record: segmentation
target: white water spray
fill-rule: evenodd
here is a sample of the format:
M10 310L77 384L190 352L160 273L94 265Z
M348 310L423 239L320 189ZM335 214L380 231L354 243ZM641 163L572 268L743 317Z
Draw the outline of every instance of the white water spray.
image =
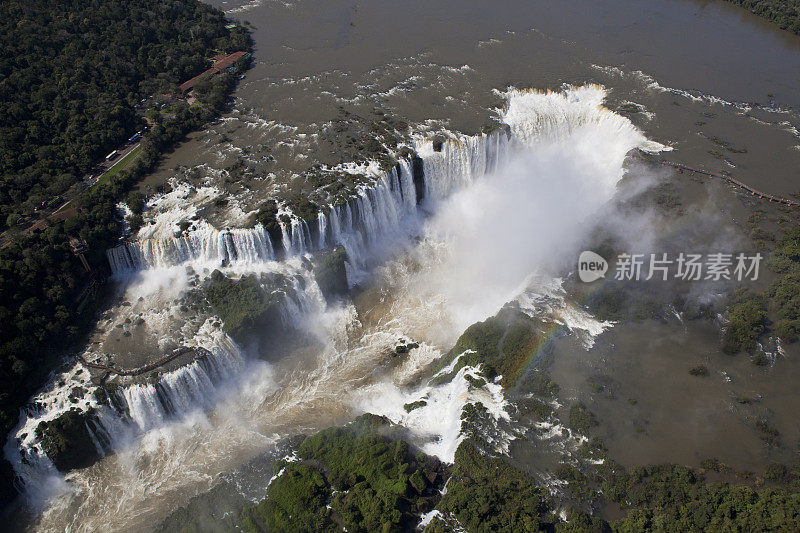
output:
M526 290L532 271L545 275L561 266L592 214L614 194L626 154L634 148L657 149L628 120L601 107L603 89L592 86L551 93L507 91L508 106L498 114L509 130L471 137L456 135L437 152L432 142L420 139L414 145L424 164L423 203L418 206L414 170L407 160L359 190L354 198L318 215L311 225L290 215L290 223L281 220L283 260L276 261L276 247L262 228L220 231L203 222L177 238L170 232L137 240L109 252L109 261L117 274L147 274L189 265L204 276L215 267L239 274L299 268L303 253L342 244L348 252L351 277L366 275L371 262L387 249L412 250L407 258L416 268L405 270L391 261L384 270L402 277L393 280L394 300L377 326L390 334L365 327L353 306L327 310L314 283L306 283L309 304L287 314L287 320L301 322L323 345L299 363L276 377L269 364L244 362L225 366L231 383L247 382L216 397L221 387L187 369L161 388L169 391L170 402L157 402L158 387L124 391L134 424L145 434L99 465L71 474L78 495L65 492L53 501L41 524L46 531L61 524L132 527L165 515L161 500L170 495L170 503L183 502L200 487L208 487L214 475L274 440L273 434L318 428L354 409L380 411L415 432L430 452L450 461L459 440L460 414L467 401L482 402L496 421L506 419L505 400L497 383L472 388L465 376L477 376L478 368L462 368L449 383L433 387L413 387L408 381L431 363L465 326L494 314L500 306ZM392 370L381 371L394 339L412 329L429 334L407 359ZM417 247L407 240L410 228L418 229L423 208L434 213L421 230L423 240ZM426 396L429 404L406 414L401 401ZM171 417L165 403L184 416ZM181 475L181 465L192 470ZM155 292L169 289L152 285Z

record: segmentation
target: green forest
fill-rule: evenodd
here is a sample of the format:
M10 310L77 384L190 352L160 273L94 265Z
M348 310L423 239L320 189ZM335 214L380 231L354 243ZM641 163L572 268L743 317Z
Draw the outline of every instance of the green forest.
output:
M736 472L717 460L704 460L698 469L672 464L641 466L627 469L607 457L603 443L594 437L578 451L595 463L562 463L555 473L560 482L559 496L554 498L537 476L514 467L506 458L487 453L488 443L479 436L470 436L459 445L452 465L444 464L406 444L401 430L382 417L366 414L344 427L333 427L299 440L291 459L278 461L264 498L237 511L205 514L200 508L210 505L204 499L176 511L156 531L182 531L315 532L320 531L391 532L410 531L418 523L422 514L437 510L424 531L431 533L463 531L568 532L796 531L800 524L799 470L772 463L761 475ZM617 507L619 518L606 521L593 511L608 506ZM470 405L462 417L462 428L470 424L466 412L479 406Z
M34 1L11 1L0 3L0 23L4 37L4 51L0 62L0 229L12 212L26 212L64 191L91 170L95 164L143 125L133 108L141 99L160 91L164 92L208 67L206 59L214 49L234 51L248 46L245 32L228 32L223 14L198 1L138 0L134 2L112 1Z
M747 9L755 14L776 24L781 28L795 34L800 35L800 0L727 0L746 9Z
M0 229L81 180L107 154L144 125L135 106L147 96L177 92L177 84L207 69L214 54L253 49L248 31L238 25L230 29L223 13L197 0L29 1L2 2L0 9L5 50L0 63ZM222 111L237 78L226 72L196 85L194 105L178 99L165 114L156 114L134 163L71 201L77 213L63 221L50 219L45 230L35 233L20 232L0 247L0 380L0 439L17 423L18 409L52 371L60 353L83 338L102 300L102 281L108 270L104 252L122 233L115 209L141 175L153 168L163 152ZM71 237L85 241L92 274L87 273L69 246ZM12 496L9 466L0 461L0 500ZM86 298L99 287L101 298Z

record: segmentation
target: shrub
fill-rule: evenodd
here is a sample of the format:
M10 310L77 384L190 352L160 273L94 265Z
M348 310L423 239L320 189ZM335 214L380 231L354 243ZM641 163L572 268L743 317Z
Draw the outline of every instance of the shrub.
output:
M725 353L734 354L743 349L751 351L755 348L757 340L764 332L767 319L766 301L763 295L752 292L744 288L738 290L732 295L728 309L728 316L729 322L723 333L722 348Z
M579 433L587 436L592 428L598 425L598 422L595 416L586 406L583 402L576 402L570 405L568 417L568 426Z

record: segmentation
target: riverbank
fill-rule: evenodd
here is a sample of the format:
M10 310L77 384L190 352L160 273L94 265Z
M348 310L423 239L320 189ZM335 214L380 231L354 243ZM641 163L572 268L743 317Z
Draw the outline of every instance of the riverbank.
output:
M53 216L37 232L23 233L6 243L0 251L0 297L7 305L3 310L4 327L0 333L0 374L7 386L0 402L0 425L4 436L17 422L20 408L59 364L60 355L81 343L95 320L95 315L106 303L102 296L85 302L85 287L106 276L108 271L105 251L122 233L116 205L139 178L151 170L161 157L188 133L201 127L224 111L237 80L233 73L225 73L210 80L194 106L180 105L169 115L158 117L138 145L135 160L73 200L67 217ZM252 46L247 30L238 25L231 29L221 12L197 2L190 2L170 13L168 20L176 24L185 18L187 29L193 17L208 32L188 45L174 45L174 52L188 51L188 47L204 46L203 55L214 45L234 51ZM93 101L95 90L115 91L118 85L132 85L119 104L120 113L134 114L134 102L127 102L127 95L168 82L174 73L181 76L204 64L204 57L189 53L170 69L162 68L143 78L108 78L108 86L96 87L78 95ZM90 29L99 31L119 22L116 18L122 16L126 24L141 24L143 28L161 23L150 18L159 10L147 12L137 9L92 14L91 19L109 17L103 22L95 21ZM28 6L42 17L35 25L19 26L15 31L22 34L29 30L54 31L62 22L53 22L49 4ZM18 43L23 49L20 54L30 57L29 68L47 70L48 59L24 48L31 40L21 35ZM2 499L7 502L13 495L13 475L9 473L2 480ZM115 50L116 40L129 32L97 36L109 40L108 49ZM71 248L70 239L82 241L82 260ZM138 62L120 52L119 61ZM113 129L114 135L128 137L128 131ZM175 34L169 33L163 46L169 47ZM157 66L157 62L141 66L143 71ZM77 65L69 65L63 76L68 76ZM30 97L28 93L17 91L17 98ZM83 86L64 82L63 88ZM69 27L64 30L71 36L76 29ZM10 2L5 7L13 11L17 7ZM88 136L94 126L84 125ZM61 105L58 98L48 104ZM72 164L65 158L64 165Z
M782 29L786 30L800 36L800 3L794 0L727 0L777 25Z

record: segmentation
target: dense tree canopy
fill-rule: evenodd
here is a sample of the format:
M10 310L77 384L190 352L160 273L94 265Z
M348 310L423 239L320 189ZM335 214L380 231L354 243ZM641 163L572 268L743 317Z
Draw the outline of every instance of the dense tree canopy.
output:
M331 531L370 532L395 532L411 530L418 520L418 515L431 509L439 498L445 479L443 466L436 459L413 453L411 447L403 440L385 436L393 430L385 418L366 414L344 428L331 428L304 439L297 449L298 463L278 463L276 479L268 486L266 499L242 511L233 529L246 531L303 532ZM201 524L193 523L188 525L196 527Z
M0 61L0 226L6 223L8 214L17 211L30 212L34 206L62 192L90 171L99 160L131 135L142 124L133 107L139 100L159 90L163 91L208 67L206 59L215 50L230 52L247 47L247 34L241 31L229 32L222 13L196 0L95 0L21 1L13 0L0 3L0 23L4 49Z
M800 0L728 0L733 3L739 5L787 30L800 35Z

